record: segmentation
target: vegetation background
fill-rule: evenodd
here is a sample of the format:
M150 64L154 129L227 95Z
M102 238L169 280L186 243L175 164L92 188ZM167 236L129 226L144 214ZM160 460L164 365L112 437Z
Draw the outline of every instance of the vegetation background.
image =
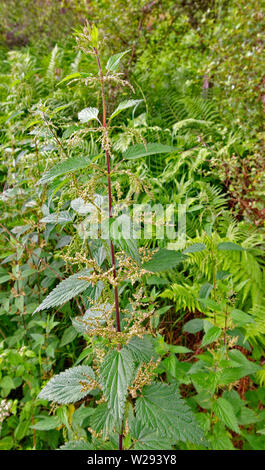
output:
M118 436L108 423L110 419L96 392L83 396L74 403L58 402L51 405L39 393L52 377L71 367L92 367L95 348L102 347L74 322L74 318L89 311L90 289L69 285L53 303L44 300L64 280L87 267L87 254L102 264L106 256L93 243L83 247L75 225L83 220L84 200L95 188L91 182L105 159L100 154L101 142L98 132L87 131L77 115L85 106L99 107L101 99L97 89L76 79L98 73L94 58L81 52L76 43L76 36L87 20L97 26L101 40L101 54L104 65L115 54L128 51L121 61L120 70L136 91L133 98L142 100L134 111L126 108L111 134L115 163L125 161L122 174L114 184L113 198L118 201L122 195L136 203L152 201L164 204L185 203L187 208L187 240L185 246L170 245L170 240L141 240L138 248L159 249L157 258L136 285L141 289L145 305L142 309L149 312L147 342L142 342L138 382L132 384L125 411L122 431L124 448L145 449L202 449L265 450L265 388L264 223L264 122L265 100L264 47L264 2L260 0L164 0L160 1L86 0L2 0L0 6L1 65L0 160L0 320L0 449L39 449L116 448ZM143 141L180 149L127 159L126 151ZM118 81L108 84L107 106L111 114L120 102L129 99L130 93ZM189 407L187 423L181 414L174 423L167 421L173 410L162 406L175 394ZM68 158L95 158L92 167L66 168L58 166ZM136 287L129 279L120 289L122 307L125 311ZM205 437L192 440L188 420L194 419ZM162 382L164 402L157 404L152 397ZM165 431L171 425L177 430L174 436ZM105 179L99 193L107 193ZM122 248L131 255L132 248L123 244ZM165 434L157 435L156 430L160 425ZM152 350L159 360L152 363ZM154 414L152 424L148 410Z

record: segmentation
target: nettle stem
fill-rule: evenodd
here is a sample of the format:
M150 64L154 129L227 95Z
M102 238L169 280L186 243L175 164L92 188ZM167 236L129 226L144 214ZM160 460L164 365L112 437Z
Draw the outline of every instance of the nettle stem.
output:
M104 85L104 80L101 65L97 48L93 48L96 58L98 67L101 87L102 102L103 114L102 123L105 130L105 137L104 135L105 143L105 150L107 171L108 193L109 219L113 218L112 211L112 191L111 186L110 163L110 157L108 147L108 139L106 117L106 103ZM119 332L121 331L120 320L120 314L119 303L118 290L117 286L114 286L114 300L115 304L116 326L116 331ZM111 258L113 273L114 281L116 278L116 272L115 253L113 243L110 239ZM123 439L122 432L119 436L119 450L122 450L123 446L122 441ZM119 351L121 349L121 345L119 343L118 347Z

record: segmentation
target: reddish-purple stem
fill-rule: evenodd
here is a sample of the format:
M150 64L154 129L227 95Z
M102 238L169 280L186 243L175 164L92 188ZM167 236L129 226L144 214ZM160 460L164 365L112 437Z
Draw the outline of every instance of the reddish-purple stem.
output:
M93 49L95 53L98 67L101 86L102 101L103 115L103 120L102 124L106 131L107 128L106 119L106 104L104 86L104 82L102 70L97 48L94 47ZM110 161L108 147L105 151L106 157L107 172L108 190L108 198L109 214L109 218L112 218L112 195L111 186L110 165ZM119 332L121 331L120 322L120 313L119 306L118 289L116 285L114 288L115 314L116 314L116 331ZM114 282L116 278L116 272L115 255L114 248L112 240L110 240L111 257L113 272ZM123 439L122 432L119 436L119 450L123 450L123 445L122 443ZM121 349L121 345L119 343L118 347L119 351Z

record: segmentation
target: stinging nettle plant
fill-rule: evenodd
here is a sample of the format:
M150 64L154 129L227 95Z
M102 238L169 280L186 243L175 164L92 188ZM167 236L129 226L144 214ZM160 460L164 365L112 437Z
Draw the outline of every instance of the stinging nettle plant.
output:
M93 359L91 365L76 365L51 378L39 394L40 398L49 400L59 405L73 404L77 407L89 397L95 406L90 418L90 440L81 439L67 442L63 449L170 449L180 441L193 443L199 446L207 446L203 433L186 401L182 399L176 383L168 384L156 380L159 357L155 349L155 340L150 321L156 306L149 306L144 297L140 281L144 274L161 270L160 263L172 262L172 255L165 250L148 251L143 247L138 247L135 238L124 239L115 227L115 203L122 203L129 209L133 200L133 191L129 190L123 199L120 179L126 177L135 187L135 192L143 191L149 194L149 184L133 174L121 161L113 165L114 157L111 139L112 121L124 110L136 107L142 100L130 99L119 104L108 118L106 95L107 85L112 82L122 87L131 86L118 71L120 62L127 51L111 56L104 67L101 60L99 33L95 26L86 25L81 33L76 33L79 50L94 56L98 70L97 75L75 73L62 80L70 82L81 80L87 85L99 85L101 108L87 107L77 114L82 126L71 142L91 134L99 136L102 151L93 159L71 157L56 165L41 177L39 184L48 184L54 177L88 167L89 180L80 185L73 176L70 191L76 191L81 201L92 204L98 211L97 198L107 193L108 213L103 221L110 229L110 239L85 240L81 250L72 255L70 248L64 261L83 268L59 283L37 308L35 312L61 305L83 292L88 306L84 314L72 319L73 327L91 341ZM138 144L129 148L130 159L145 153L149 155L168 151L168 147L160 144L146 143L136 131L135 137ZM97 127L90 127L91 121L96 122ZM50 221L49 217L41 219L43 223ZM177 256L175 264L181 262Z

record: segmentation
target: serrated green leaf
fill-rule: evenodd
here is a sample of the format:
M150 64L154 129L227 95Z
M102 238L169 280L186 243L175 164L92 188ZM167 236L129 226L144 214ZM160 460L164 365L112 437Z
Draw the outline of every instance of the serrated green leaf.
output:
M66 329L65 330L62 337L60 344L60 347L62 347L70 343L75 339L77 335L77 331L71 326Z
M115 420L113 414L113 410L109 409L107 403L105 403L97 406L93 415L91 416L90 423L91 428L97 433L99 433L103 431L103 437L107 435L113 431L115 424Z
M141 99L139 100L128 100L121 103L118 106L115 110L111 115L109 119L111 120L112 119L118 115L122 111L132 107L136 108L143 100Z
M62 212L54 213L50 214L44 217L39 221L42 223L47 223L56 224L72 222L73 220L73 218L68 211L60 211Z
M222 312L222 309L220 305L215 301L211 299L207 298L198 298L198 301L205 307L211 310L218 312Z
M213 405L212 409L214 413L224 424L235 432L239 434L241 432L240 431L236 417L232 406L226 399L222 398L218 398L213 404Z
M152 430L159 430L159 435L174 440L174 442L180 441L189 442L201 445L205 443L203 433L196 420L191 410L185 401L181 399L174 386L160 383L147 386L142 389L142 396L136 400L136 418L141 421L143 426L147 426Z
M187 258L179 252L172 250L168 250L163 248L154 254L151 260L143 264L143 268L148 271L153 272L160 272L175 268L179 264Z
M184 354L188 353L193 352L192 350L186 347L178 345L170 345L169 348L170 352L174 353L175 354Z
M37 398L47 399L60 404L66 404L73 403L80 400L90 393L90 391L94 388L94 384L89 387L90 383L90 378L95 379L95 375L93 369L88 366L77 366L66 370L55 376L51 379L41 391ZM83 390L85 384L86 390Z
M20 441L21 440L27 435L31 422L29 419L27 420L20 421L14 432L14 436L16 440Z
M137 144L128 148L124 153L123 156L126 159L137 159L146 156L164 153L170 153L174 152L179 149L175 147L162 144L158 143L147 143L146 145L142 144Z
M12 449L14 442L12 436L8 436L1 438L0 443L0 450L8 450Z
M47 416L45 417L41 417L41 419L35 423L32 427L33 429L42 431L46 431L57 428L60 424L60 421L58 417L56 416Z
M79 78L86 78L91 75L88 73L80 72L76 72L71 74L70 74L63 78L56 86L58 86L67 81L71 80L75 80Z
M45 173L42 177L36 184L45 184L50 182L57 177L72 172L82 169L87 168L91 164L91 160L88 156L83 157L77 156L79 157L73 157L58 163Z
M82 123L86 123L90 121L95 119L99 122L98 116L99 110L96 108L92 107L88 107L86 108L85 108L78 113L78 118Z
M83 334L88 334L89 330L93 330L99 323L104 324L110 316L110 312L112 307L110 303L100 305L96 308L91 307L87 310L83 316L79 316L72 319L72 324L76 331Z
M123 56L129 52L131 50L129 49L125 51L114 55L109 58L107 63L106 65L106 69L110 72L114 72L116 71Z
M204 324L204 320L202 319L194 319L189 321L184 325L183 330L189 333L194 334L202 330L203 330Z
M200 289L199 294L199 298L206 299L207 299L213 288L213 284L207 282L205 283L204 283Z
M123 348L119 350L110 351L105 357L102 363L100 370L101 383L104 395L107 401L108 406L113 412L115 419L120 422L123 418L126 396L127 398L128 388L132 380L135 369L132 355L128 349Z
M59 450L94 450L95 448L92 444L86 441L82 440L78 440L74 441L69 441L61 446L60 446Z
M215 326L211 327L204 336L201 344L203 345L201 346L205 346L209 344L210 344L215 341L219 338L222 332L222 331L219 327Z
M81 426L82 426L83 422L89 417L90 417L94 414L95 410L95 408L85 406L83 403L79 408L74 411L73 418L73 423L78 425Z
M95 24L92 25L91 34L91 43L93 47L97 48L98 46L99 38L99 34L98 29Z
M138 249L138 245L137 240L132 237L132 221L130 217L126 214L122 214L122 215L114 219L114 217L110 222L110 236L114 243L118 245L120 248L126 252L140 265L140 257Z
M233 322L239 326L242 326L251 323L255 323L254 319L249 315L242 311L238 309L234 309L230 314L233 321Z
M64 280L59 283L50 293L43 301L34 312L35 313L42 310L53 307L62 305L71 299L85 290L88 286L88 282L85 280L79 279L80 276L88 276L92 270L88 269L75 274Z
M231 439L229 437L229 433L227 432L223 423L219 421L213 427L212 434L209 435L209 441L211 445L211 449L214 450L236 450L232 443Z
M151 430L147 426L143 426L143 422L135 418L130 422L130 432L131 436L135 441L133 448L135 450L168 450L172 449L172 444L170 440L165 438L161 437L158 430Z
M201 243L196 243L194 244L189 246L181 253L186 254L192 253L199 252L200 252L206 249L206 248L205 244Z
M153 341L151 336L149 336L145 335L144 338L134 337L131 339L127 346L128 350L130 351L132 355L134 360L138 362L142 362L143 361L148 362L153 358L155 361L157 358L157 354L154 347Z
M230 242L225 242L218 244L217 248L218 250L235 251L244 251L246 250L242 247L234 243Z

